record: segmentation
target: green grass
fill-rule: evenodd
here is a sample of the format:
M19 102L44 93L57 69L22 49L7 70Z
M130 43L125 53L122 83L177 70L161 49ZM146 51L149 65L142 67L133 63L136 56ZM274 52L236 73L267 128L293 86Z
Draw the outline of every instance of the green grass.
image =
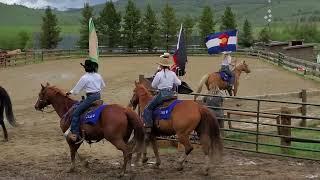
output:
M0 49L11 49L22 48L20 47L19 46L19 33L23 31L27 32L29 36L30 36L32 40L33 38L34 33L39 32L41 31L41 27L37 25L31 25L29 26L26 25L22 26L0 26ZM61 35L78 35L80 34L79 29L79 25L65 25L60 27L61 29Z
M295 137L303 138L320 139L320 133L317 131L306 130L296 129L292 129L291 135ZM289 149L288 151L288 155L300 157L309 158L320 159L320 153L318 152L314 152L297 150ZM233 133L228 132L226 137L229 138L238 140L242 140L255 142L256 138L256 136L243 133ZM320 151L320 144L314 143L291 142L291 147L300 148L304 148L309 149L316 150ZM263 136L259 135L259 142L262 143L274 145L280 145L280 138ZM272 153L281 154L283 153L280 147L274 147L262 145L259 145L259 151L261 152ZM226 143L231 145L240 147L252 150L255 150L255 145L253 144L237 143L226 141ZM311 123L310 127L314 127L317 123ZM275 132L271 132L275 134L277 133Z

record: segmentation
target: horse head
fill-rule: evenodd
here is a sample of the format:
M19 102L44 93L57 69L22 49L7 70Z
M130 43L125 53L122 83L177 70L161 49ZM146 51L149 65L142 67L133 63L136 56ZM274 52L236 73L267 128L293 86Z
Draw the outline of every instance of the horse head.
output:
M250 73L251 71L248 65L248 63L247 65L245 61L244 61L242 63L237 66L237 70L238 68L241 72L242 71L246 73Z
M148 90L142 83L136 82L135 83L135 87L133 91L133 95L130 101L129 106L132 106L134 110L135 109L139 103L139 100L144 97L147 96L151 96L150 92Z
M38 99L35 105L35 109L41 111L46 107L50 105L53 105L51 104L59 98L56 97L61 96L65 96L63 92L59 89L54 86L50 86L50 84L48 83L44 86L45 85L41 84L41 89L38 95Z

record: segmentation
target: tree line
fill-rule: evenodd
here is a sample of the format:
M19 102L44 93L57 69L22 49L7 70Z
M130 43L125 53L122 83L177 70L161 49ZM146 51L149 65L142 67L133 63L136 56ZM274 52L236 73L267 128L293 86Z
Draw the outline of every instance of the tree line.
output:
M187 15L181 19L178 19L173 8L167 3L162 10L159 18L149 3L143 13L138 9L134 1L129 0L126 6L124 14L121 14L112 1L106 2L104 7L98 16L94 16L93 9L86 3L82 11L82 15L80 31L80 39L78 43L79 47L84 49L88 48L88 26L89 20L92 16L95 22L99 39L99 44L111 48L122 46L129 48L146 48L150 51L156 47L163 47L169 49L169 46L175 44L177 40L177 36L181 22L185 30L187 44L191 44L191 38L195 31L196 25L199 31L198 34L203 40L199 45L204 46L204 40L206 36L215 32L215 28L218 23L220 24L220 31L223 31L237 28L235 15L232 11L230 7L226 7L224 14L221 18L221 20L215 20L214 13L212 9L208 6L205 6L200 17L196 18ZM43 18L41 38L41 47L47 49L56 48L59 41L61 40L60 35L60 29L58 26L58 19L54 14L50 7L48 7ZM253 39L251 27L250 23L246 19L243 29L240 34L240 40L243 45L248 46L252 45Z
M177 17L173 8L167 2L164 6L159 17L149 3L143 12L138 9L134 1L129 0L126 6L124 14L117 10L113 2L109 1L106 2L102 11L96 16L93 14L93 8L86 4L82 10L82 14L80 32L80 39L78 44L80 48L84 49L88 48L88 39L89 33L88 27L89 19L93 16L97 30L99 45L111 48L119 47L136 48L146 48L150 51L157 47L161 47L169 50L171 45L176 44L180 24L182 23L185 30L185 34L187 45L199 45L205 47L204 39L208 35L217 31L224 31L234 29L239 29L238 37L240 46L249 47L255 42L251 23L246 19L243 23L242 27L238 28L236 21L236 15L232 11L231 7L226 7L222 17L216 17L213 10L208 6L204 6L199 17L195 18L188 15L182 18ZM58 26L58 20L52 11L49 6L45 12L43 19L41 38L41 47L47 49L56 48L59 41L61 40L60 35L60 30ZM268 28L264 28L259 31L256 41L269 42L271 38L275 40L280 35L274 33ZM299 37L303 37L306 29L297 27L291 30L292 36ZM308 33L308 39L312 39L313 35L319 34L317 30ZM200 37L200 42L195 44L192 39L193 35Z

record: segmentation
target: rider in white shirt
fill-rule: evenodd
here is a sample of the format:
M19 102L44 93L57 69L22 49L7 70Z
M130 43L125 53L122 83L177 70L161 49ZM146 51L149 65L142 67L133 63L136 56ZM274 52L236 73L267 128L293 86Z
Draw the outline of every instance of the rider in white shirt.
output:
M223 58L221 66L221 71L225 72L229 77L231 77L230 83L229 81L228 84L228 89L232 89L232 87L234 83L234 75L232 71L234 67L234 64L232 64L232 61L230 53L232 52L222 52L223 56Z
M175 94L174 93L173 89L174 85L181 85L181 80L179 80L177 76L174 72L170 70L171 62L169 58L169 54L165 53L164 55L160 56L160 62L158 63L162 69L158 72L157 72L152 82L152 87L160 91L146 107L143 113L143 118L146 125L146 133L150 133L153 126L153 124L152 113L155 108L162 103L163 99L166 99L173 96Z
M98 65L98 64L90 60L86 60L84 65L81 64L84 68L86 72L80 79L74 88L66 94L67 96L71 94L75 95L80 93L81 91L85 91L86 93L87 98L80 103L74 110L72 114L71 129L71 133L68 134L68 139L69 137L72 141L76 141L79 137L79 121L81 113L83 113L94 101L102 99L101 98L100 93L103 87L104 89L105 85L105 84L100 74L97 73Z

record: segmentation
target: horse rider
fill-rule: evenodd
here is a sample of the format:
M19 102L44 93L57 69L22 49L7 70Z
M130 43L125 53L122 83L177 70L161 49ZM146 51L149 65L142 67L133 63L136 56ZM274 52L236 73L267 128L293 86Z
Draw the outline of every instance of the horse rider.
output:
M232 63L232 59L230 53L232 53L228 51L224 51L223 53L222 51L223 57L223 58L221 66L221 71L225 72L230 78L230 82L228 82L227 89L230 90L232 89L234 83L234 79L235 79L234 75L232 71L235 66L236 65Z
M172 65L170 58L169 60L170 54L168 53L164 53L164 54L160 56L159 66L161 70L157 72L152 82L151 86L159 91L159 92L146 107L143 113L143 117L145 124L147 136L150 135L152 127L153 127L153 122L152 113L155 108L162 103L163 100L171 97L175 94L174 93L173 89L174 85L181 85L181 81L174 72L170 70L170 66Z
M100 94L101 90L105 87L105 83L100 74L97 73L98 69L98 64L88 59L89 60L85 60L85 64L80 63L84 68L86 73L82 76L74 88L70 91L65 94L68 96L72 94L75 95L80 93L81 91L85 91L87 96L74 110L72 114L71 128L69 134L66 136L70 139L75 142L80 138L79 133L79 121L81 113L83 113L93 102L101 99L101 95Z

